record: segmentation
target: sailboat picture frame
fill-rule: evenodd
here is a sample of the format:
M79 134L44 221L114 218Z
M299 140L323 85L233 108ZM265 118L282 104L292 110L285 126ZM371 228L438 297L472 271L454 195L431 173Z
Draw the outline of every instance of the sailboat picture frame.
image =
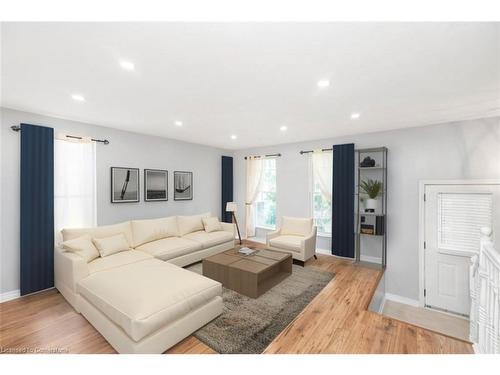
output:
M139 202L140 197L139 192L140 188L139 179L139 168L111 167L111 203L128 203Z
M184 171L174 171L174 200L178 201L183 200L193 200L193 173Z

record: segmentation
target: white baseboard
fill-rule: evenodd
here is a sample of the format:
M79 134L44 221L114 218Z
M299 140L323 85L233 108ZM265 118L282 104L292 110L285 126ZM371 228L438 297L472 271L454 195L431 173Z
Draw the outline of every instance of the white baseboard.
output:
M316 253L322 254L324 255L328 255L332 256L331 250L323 249L316 249Z
M11 291L3 293L0 294L0 303L15 299L20 297L20 290L15 290Z
M378 313L381 314L383 314L384 307L386 302L386 294L384 294L382 301L380 305Z
M384 300L384 304L386 299L387 300L388 300L408 305L416 307L419 307L420 305L418 300L416 300L401 296L389 293L385 293Z
M363 261L372 263L381 264L381 259L382 258L363 255L361 255L360 260ZM331 253L331 250L323 249L316 249L316 253L333 256L337 258L349 260L353 260L353 258L336 256Z
M361 254L360 256L360 260L363 261L371 263L381 264L382 263L382 259L379 257L375 257Z

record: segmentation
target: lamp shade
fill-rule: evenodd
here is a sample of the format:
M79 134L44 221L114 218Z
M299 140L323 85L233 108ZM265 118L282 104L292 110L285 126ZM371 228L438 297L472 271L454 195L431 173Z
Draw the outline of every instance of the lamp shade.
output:
M234 202L227 202L226 207L226 212L236 212L237 210L237 204Z

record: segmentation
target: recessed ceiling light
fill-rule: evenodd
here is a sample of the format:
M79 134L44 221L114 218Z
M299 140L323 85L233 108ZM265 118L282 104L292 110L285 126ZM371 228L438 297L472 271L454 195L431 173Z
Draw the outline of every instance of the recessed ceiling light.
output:
M351 115L351 119L358 119L360 116L360 114L358 113L352 113Z
M121 62L120 60L120 65L124 70L133 71L135 68L134 64L131 62L130 61L126 61L122 60Z
M284 125L280 127L280 130L283 132L287 131L288 127L287 129L287 126Z
M175 126L180 127L184 126L183 125L183 122L181 121L176 121L174 122Z
M86 100L85 99L82 95L76 94L75 94L71 95L71 96L73 100L82 102Z
M325 88L329 86L330 85L330 81L327 79L322 79L324 80L320 80L317 82L317 86L320 88Z
M237 139L237 136L233 134L232 136L231 134L231 139L233 140Z

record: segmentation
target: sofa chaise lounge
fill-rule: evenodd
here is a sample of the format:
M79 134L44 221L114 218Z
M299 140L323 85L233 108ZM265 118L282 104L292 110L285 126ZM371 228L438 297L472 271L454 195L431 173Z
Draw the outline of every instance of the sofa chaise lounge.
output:
M233 224L219 223L209 230L203 227L210 214L200 215L171 217L148 220L130 221L118 224L85 229L65 229L61 230L63 245L55 248L55 286L72 306L90 322L119 353L162 353L222 313L222 288L220 283L180 267L199 261L208 256L234 247L235 230Z

